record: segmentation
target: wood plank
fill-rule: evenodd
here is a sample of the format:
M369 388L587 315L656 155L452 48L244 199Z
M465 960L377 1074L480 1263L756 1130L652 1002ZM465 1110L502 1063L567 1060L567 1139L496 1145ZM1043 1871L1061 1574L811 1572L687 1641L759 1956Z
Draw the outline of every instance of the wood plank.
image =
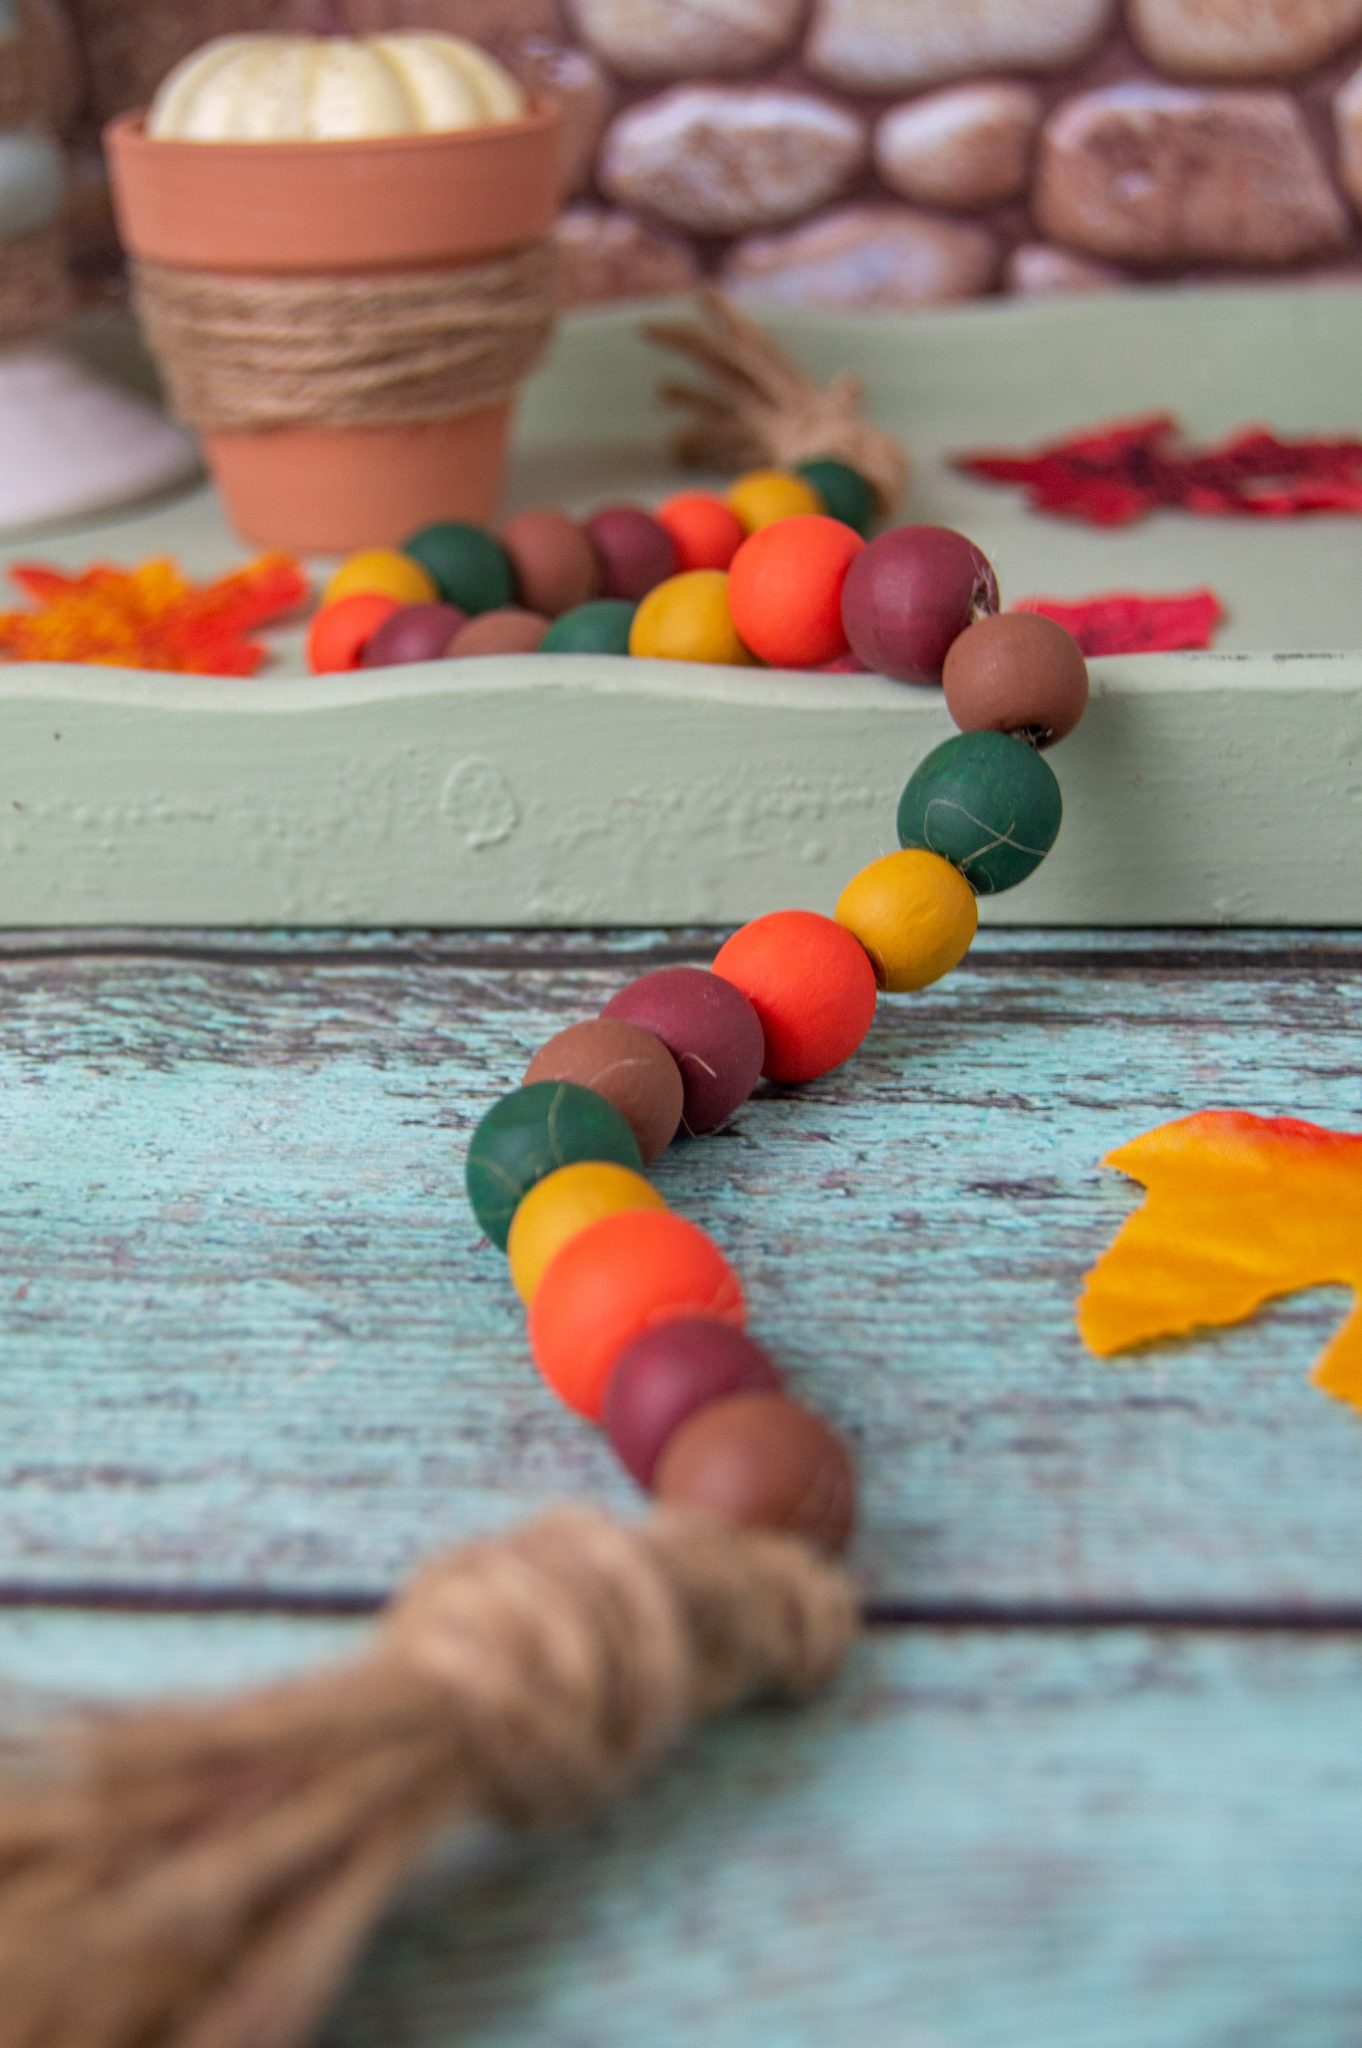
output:
M601 1441L549 1400L529 1366L501 1261L479 1244L461 1194L461 1153L473 1121L547 1033L594 1008L649 956L631 939L567 944L532 968L514 950L298 957L12 956L0 970L0 1585L28 1596L133 1586L376 1599L425 1548L564 1496L631 1499ZM804 1093L756 1101L714 1141L676 1148L659 1171L665 1191L727 1246L747 1280L754 1326L786 1361L796 1386L854 1437L866 1485L861 1561L872 1596L898 1609L965 1616L1066 1608L1123 1613L1323 1614L1357 1605L1360 1423L1307 1386L1308 1365L1344 1306L1339 1293L1306 1296L1238 1332L1105 1366L1081 1352L1070 1319L1078 1280L1129 1209L1132 1190L1096 1163L1121 1138L1206 1103L1356 1123L1359 948L1196 939L1183 957L1165 940L1083 954L1014 937L983 946L959 975L917 1000L888 1003L855 1066Z
M0 667L0 922L476 923L736 919L790 898L824 903L891 829L898 790L915 761L952 729L938 695L858 677L795 676L678 664L523 657L321 679L302 677L297 630L280 636L281 665L255 681L167 678L49 664ZM857 365L877 419L904 435L915 461L905 518L963 527L995 556L1006 598L1213 584L1231 611L1222 652L1097 661L1092 713L1058 757L1071 818L1054 856L1028 888L995 907L1000 922L1362 922L1362 668L1354 594L1355 522L1154 517L1116 535L1029 513L1016 494L956 474L950 456L987 442L1021 445L1141 407L1178 410L1198 435L1269 417L1284 431L1353 430L1361 312L1347 293L1214 291L946 310L910 318L775 315L775 328L822 374ZM524 411L512 475L511 504L662 498L677 483L653 394L663 363L638 343L632 307L572 322ZM242 558L209 490L41 542L43 554L68 565L176 551L201 575Z
M755 1714L714 1731L644 1791L595 1826L444 1867L408 1898L378 1941L327 2036L328 2048L522 2047L530 2040L592 2048L813 2048L844 2040L872 2048L1339 2048L1362 2032L1362 1639L1338 1636L924 1629L871 1636L838 1691L808 1712ZM185 1679L197 1661L246 1680L337 1646L331 1625L295 1625L287 1644L275 1624L32 1615L0 1618L0 1660L42 1680L118 1693Z

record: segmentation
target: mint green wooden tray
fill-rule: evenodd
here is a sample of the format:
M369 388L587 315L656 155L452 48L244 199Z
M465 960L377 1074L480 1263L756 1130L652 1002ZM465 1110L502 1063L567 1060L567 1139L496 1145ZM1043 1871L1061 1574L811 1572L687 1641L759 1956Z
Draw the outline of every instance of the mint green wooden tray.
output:
M874 679L809 677L653 663L516 657L317 680L303 676L297 633L280 636L278 664L252 683L182 679L52 665L0 668L0 925L508 925L726 922L790 901L827 906L849 872L890 843L896 793L916 760L951 729L938 696ZM815 370L863 372L874 417L901 433L916 458L906 518L960 525L989 548L1009 597L1213 585L1232 613L1216 654L1096 662L1091 716L1055 756L1069 810L1059 847L1033 883L987 907L991 922L1070 925L1362 923L1362 522L1207 522L1168 514L1116 535L1029 516L1016 496L957 477L945 458L979 444L1022 445L1111 416L1171 408L1200 436L1262 419L1287 432L1362 430L1362 293L1265 291L1155 294L952 310L905 319L781 318L771 324ZM676 483L652 393L663 363L637 339L637 312L616 311L571 322L525 405L511 476L510 504L660 497ZM204 576L243 558L203 488L158 507L8 549L69 564L173 550Z

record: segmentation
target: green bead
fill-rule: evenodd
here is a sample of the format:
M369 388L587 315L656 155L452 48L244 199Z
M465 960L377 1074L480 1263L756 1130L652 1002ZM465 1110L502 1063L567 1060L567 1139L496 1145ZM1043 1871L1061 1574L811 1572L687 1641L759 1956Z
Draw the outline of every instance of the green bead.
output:
M423 566L437 584L442 599L472 616L515 604L514 577L510 558L497 540L479 527L461 522L447 521L425 526L404 543L403 551Z
M600 599L581 604L563 614L551 624L540 646L540 653L585 653L625 655L629 652L629 635L636 607L632 602L620 599Z
M1062 801L1058 783L1046 760L1024 740L991 731L961 733L939 746L922 761L905 786L898 808L898 835L901 846L927 848L953 863L981 896L1000 893L1027 879L1049 851L1061 829Z
M811 484L823 500L827 513L864 536L873 522L877 507L874 490L864 477L848 464L830 457L820 457L795 465L795 472Z
M529 1189L559 1167L583 1161L613 1162L641 1172L644 1163L632 1128L617 1108L592 1090L572 1082L545 1081L521 1086L499 1099L482 1118L470 1143L465 1167L468 1197L481 1228L499 1248L505 1248L515 1209Z

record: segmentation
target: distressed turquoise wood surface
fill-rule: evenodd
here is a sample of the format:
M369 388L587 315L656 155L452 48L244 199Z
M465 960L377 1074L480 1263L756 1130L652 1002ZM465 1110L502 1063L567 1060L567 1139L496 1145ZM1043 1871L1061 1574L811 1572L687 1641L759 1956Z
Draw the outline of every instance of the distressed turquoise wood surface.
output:
M606 1822L528 1847L498 1846L437 1872L406 1899L380 1937L325 2038L329 2048L832 2048L1349 2048L1362 2030L1362 1641L1340 1634L911 1629L871 1635L837 1693L805 1712L754 1714L713 1732ZM0 1616L0 1664L47 1688L97 1689L104 1696L256 1679L343 1649L356 1631L330 1622L35 1614Z
M623 976L656 958L705 958L702 937L474 937L421 941L9 941L0 960L0 1583L30 1596L136 1586L363 1602L429 1546L567 1494L630 1499L599 1441L547 1398L529 1366L501 1261L478 1244L460 1191L461 1150L474 1118L556 1024L593 1011ZM1362 949L1356 941L995 937L952 979L919 999L888 1004L855 1067L800 1095L754 1101L721 1137L674 1151L660 1172L665 1191L728 1246L748 1284L754 1324L788 1362L797 1385L856 1439L866 1490L860 1561L874 1598L912 1613L1359 1613L1362 1422L1308 1387L1308 1364L1344 1307L1341 1294L1309 1295L1242 1330L1109 1366L1084 1355L1070 1326L1074 1290L1134 1199L1097 1159L1135 1131L1215 1103L1357 1126Z

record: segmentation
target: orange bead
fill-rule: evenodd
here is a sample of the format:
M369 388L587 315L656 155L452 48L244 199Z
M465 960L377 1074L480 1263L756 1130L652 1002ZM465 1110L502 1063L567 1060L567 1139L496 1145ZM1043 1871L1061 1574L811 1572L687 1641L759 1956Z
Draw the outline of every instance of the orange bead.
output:
M746 539L730 564L728 596L732 618L741 639L754 654L771 666L800 669L817 667L845 653L849 644L841 621L842 588L853 560L866 544L861 537L841 522L823 515L802 515L764 525Z
M736 514L722 499L710 493L696 491L677 494L656 509L654 516L670 535L676 549L679 571L699 569L727 569L744 538L744 529Z
M307 657L310 670L315 674L348 672L359 668L365 647L378 629L401 608L391 596L364 591L322 606L313 618L307 637Z
M814 1079L846 1061L862 1042L873 1020L877 991L875 971L861 943L845 927L818 913L795 910L766 914L743 927L726 942L713 962L713 971L743 991L758 1014L766 1041L762 1073L778 1083L797 1084Z
M566 1404L594 1421L599 1418L610 1373L623 1348L655 1325L679 1315L701 1314L741 1326L745 1319L745 1305L737 1276L709 1237L694 1224L667 1210L639 1210L609 1214L573 1236L551 1261L537 1286L529 1316L529 1339L535 1362L548 1383Z

